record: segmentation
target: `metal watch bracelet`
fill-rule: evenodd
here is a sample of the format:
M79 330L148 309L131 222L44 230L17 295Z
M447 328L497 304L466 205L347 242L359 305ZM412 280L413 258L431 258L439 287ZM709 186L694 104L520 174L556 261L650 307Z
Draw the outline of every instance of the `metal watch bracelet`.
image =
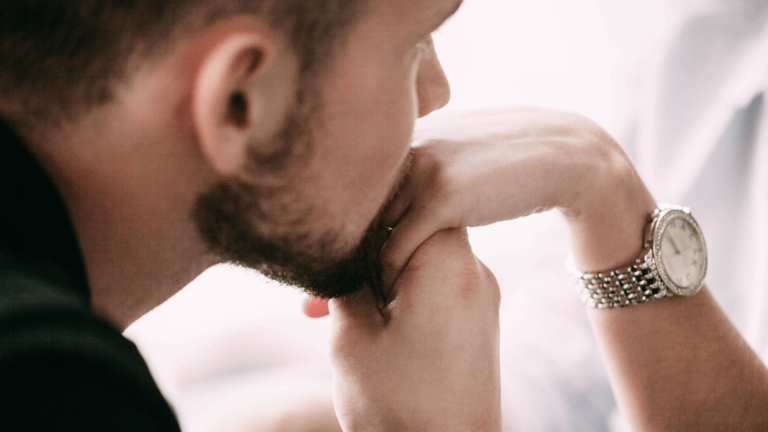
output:
M595 308L606 309L621 308L663 298L671 295L658 274L652 252L649 250L637 260L634 265L600 273L584 273L577 269L572 254L569 255L566 265L568 271L576 280L576 285L583 303L588 306Z

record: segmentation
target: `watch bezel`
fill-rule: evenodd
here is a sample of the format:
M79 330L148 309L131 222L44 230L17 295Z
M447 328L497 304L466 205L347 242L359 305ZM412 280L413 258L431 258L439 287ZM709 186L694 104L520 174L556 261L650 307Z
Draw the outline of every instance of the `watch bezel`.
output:
M708 265L708 256L705 239L700 227L694 218L687 212L677 209L669 209L661 212L655 226L653 241L653 253L657 271L666 288L675 295L686 297L694 295L700 290L704 283ZM703 245L703 268L696 281L687 287L682 287L678 285L669 277L664 266L661 249L662 237L668 225L674 220L679 219L683 219L693 226Z

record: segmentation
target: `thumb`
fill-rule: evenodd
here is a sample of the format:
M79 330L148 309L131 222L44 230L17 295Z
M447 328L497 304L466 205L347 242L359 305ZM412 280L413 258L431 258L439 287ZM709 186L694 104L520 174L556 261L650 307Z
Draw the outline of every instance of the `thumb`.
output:
M310 318L321 318L329 315L329 311L328 300L315 297L307 295L303 299L303 310L305 315Z

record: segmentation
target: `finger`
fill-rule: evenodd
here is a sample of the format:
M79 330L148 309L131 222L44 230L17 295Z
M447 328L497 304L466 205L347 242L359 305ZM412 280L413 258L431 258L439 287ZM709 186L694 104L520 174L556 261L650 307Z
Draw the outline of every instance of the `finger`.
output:
M321 318L329 315L329 311L328 300L315 297L311 296L305 296L303 300L303 310L306 316L310 318Z
M430 218L426 216L429 212L417 207L409 210L395 227L383 247L381 252L382 272L382 295L386 304L393 299L396 293L392 292L395 282L406 266L412 255L419 247L424 242L437 232L450 227L448 223L444 223L438 218Z
M399 192L391 199L385 208L380 222L382 226L390 228L395 227L407 211L411 205L414 194L412 193L415 189L410 182L406 181Z

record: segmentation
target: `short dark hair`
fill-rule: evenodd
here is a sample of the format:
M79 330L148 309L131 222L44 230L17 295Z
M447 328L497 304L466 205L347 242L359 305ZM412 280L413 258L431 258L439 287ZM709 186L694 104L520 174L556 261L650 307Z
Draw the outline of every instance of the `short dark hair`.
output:
M0 21L0 111L11 120L31 121L57 124L69 120L73 120L83 113L113 100L116 87L130 77L137 65L162 55L179 37L203 28L223 18L243 14L265 15L273 27L286 32L301 62L301 73L310 73L330 55L336 41L360 11L360 4L366 0L7 0L3 5Z

